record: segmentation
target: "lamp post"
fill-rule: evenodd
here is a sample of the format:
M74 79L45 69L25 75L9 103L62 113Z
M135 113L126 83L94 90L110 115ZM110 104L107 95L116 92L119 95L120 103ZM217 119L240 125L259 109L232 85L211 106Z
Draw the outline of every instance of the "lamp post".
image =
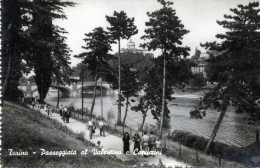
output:
M81 76L82 80L81 78L82 82L82 87L81 91L82 101L82 108L81 113L82 111L82 118L83 116L83 110L84 106L83 97L83 86L84 72L84 63L82 63L82 71L81 75L83 76Z

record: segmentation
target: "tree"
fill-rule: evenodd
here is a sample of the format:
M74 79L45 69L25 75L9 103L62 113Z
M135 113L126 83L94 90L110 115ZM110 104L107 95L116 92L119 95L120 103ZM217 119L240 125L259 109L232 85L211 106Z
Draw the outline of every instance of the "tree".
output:
M165 111L166 102L165 98L166 78L166 67L168 63L172 61L177 63L181 58L181 56L186 57L190 49L187 47L181 47L182 42L181 41L184 35L190 32L184 28L184 26L176 15L176 11L172 9L173 2L167 2L163 0L158 1L164 6L160 9L151 13L148 12L147 14L150 19L146 24L148 28L144 30L146 34L141 38L150 40L141 46L146 47L150 50L162 49L162 53L161 57L163 57L162 62L163 60L163 73L162 80L163 78L162 93L162 109L160 131L162 137L162 132L163 118L166 116Z
M121 102L121 58L120 43L121 39L128 39L133 35L137 34L139 32L134 24L134 18L128 18L125 12L124 11L118 12L114 11L114 12L113 16L106 16L106 19L109 23L111 27L108 27L108 29L111 33L113 40L117 41L118 45L118 51L119 55L118 64L119 69L118 72L118 102L120 102ZM121 124L121 107L120 103L118 105L118 113L117 124Z
M69 65L69 55L70 51L66 43L64 43L66 39L62 34L67 33L64 29L57 26L53 25L52 20L54 19L67 18L61 7L73 6L75 4L70 2L62 2L59 0L52 0L48 1L44 0L34 0L30 11L32 16L31 25L32 25L29 30L32 42L31 44L32 46L29 54L26 59L28 65L34 70L35 74L35 79L40 97L40 102L43 102L50 87L52 82L53 75L56 75L58 82L61 83L62 81L69 82L69 76L72 72Z
M133 68L140 72L143 72L145 67L147 66L151 66L154 64L152 60L153 56L153 55L149 53L145 54L144 54L140 52L135 53L133 52L123 52L120 57L121 63L121 65L133 65ZM110 61L109 63L111 67L112 68L117 69L118 65L117 60L112 60L114 61ZM143 81L144 76L145 78L145 73L140 73L138 76L138 80L141 81ZM116 52L115 57L118 58L119 56L118 52L117 54Z
M203 75L203 73L196 73L198 74L194 74L190 81L190 85L195 88L198 89L199 89L206 85L206 81Z
M84 52L74 57L78 58L82 58L84 64L88 64L88 68L92 73L95 77L94 82L95 80L94 91L94 97L91 108L90 113L92 117L92 115L95 103L96 93L96 88L97 82L99 75L100 72L105 72L109 67L108 61L114 58L111 54L107 53L111 50L111 46L110 46L113 41L111 39L109 33L103 30L103 28L99 27L94 29L92 33L85 34L86 38L83 40L86 42L86 46L81 47L89 51L85 52Z
M25 15L26 11L25 8L28 8L28 5L24 1L14 0L1 0L1 34L2 40L1 44L2 72L2 101L6 100L13 101L17 101L22 95L20 91L18 90L19 80L22 76L22 73L29 73L26 64L22 60L25 54L28 49L28 35L22 30L28 28L27 21L28 23L28 19Z
M132 97L136 97L138 96L138 92L140 89L140 82L138 82L138 76L139 72L135 69L133 68L133 64L132 66L128 65L123 65L122 68L122 84L121 82L122 88L122 96L123 94L125 101L126 99L125 106L125 115L123 121L123 127L125 124L126 118L127 116L128 108L131 102L135 102L135 100L133 99L129 99Z
M141 111L143 115L142 122L139 128L141 130L143 130L143 128L147 115L149 109L156 120L160 119L158 118L158 114L160 114L161 108L161 96L162 90L160 89L161 81L156 74L157 73L155 65L153 66L146 66L143 72L145 77L144 77L143 81L141 81L144 94L139 100L139 104L135 106L134 105L131 109L137 112L140 111ZM166 111L168 111L168 108L166 108Z
M228 30L223 34L218 34L215 36L223 42L216 42L206 43L202 45L207 49L213 52L217 53L217 55L213 56L209 59L211 76L210 74L209 80L212 82L217 82L217 84L211 91L207 92L203 100L206 106L204 107L209 107L211 104L221 112L204 152L207 153L216 135L223 118L224 118L227 106L231 105L237 107L237 112L244 112L248 114L250 118L250 122L254 122L260 119L260 114L258 102L260 98L260 84L258 81L260 77L260 30L259 21L260 17L259 10L259 2L251 2L247 5L238 5L238 7L230 10L233 14L231 15L224 15L225 21L217 21L218 24Z

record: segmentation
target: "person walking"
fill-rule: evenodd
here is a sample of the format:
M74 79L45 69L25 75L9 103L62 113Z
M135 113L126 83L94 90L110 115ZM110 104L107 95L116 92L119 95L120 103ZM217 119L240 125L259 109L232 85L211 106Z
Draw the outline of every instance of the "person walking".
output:
M103 120L100 120L99 124L100 132L100 136L102 136L102 133L105 138L104 125Z
M134 152L137 153L140 151L140 146L141 138L139 134L138 133L137 131L134 135L133 141L134 143Z
M150 145L150 151L155 151L156 149L156 137L153 133L153 131L150 132L151 136L150 134L150 141L149 139ZM153 154L153 156L154 156L154 155Z
M66 122L66 118L67 108L66 105L62 111L62 119L64 123Z
M124 154L129 154L129 153L130 149L129 151L130 141L130 137L128 132L126 132L123 137L123 150Z
M91 140L92 138L92 136L94 132L93 125L93 119L90 119L87 124L87 128L89 131L89 136Z
M61 117L63 114L63 105L61 105L59 109L60 115Z
M161 151L162 153L161 139L160 141L159 137L157 137L156 144L156 151Z
M65 117L66 123L69 123L70 112L67 107L66 105L64 109L65 113Z
M149 152L149 141L150 139L148 135L147 136L147 132L144 132L144 134L142 138L142 149L147 152ZM146 156L148 155L143 155Z

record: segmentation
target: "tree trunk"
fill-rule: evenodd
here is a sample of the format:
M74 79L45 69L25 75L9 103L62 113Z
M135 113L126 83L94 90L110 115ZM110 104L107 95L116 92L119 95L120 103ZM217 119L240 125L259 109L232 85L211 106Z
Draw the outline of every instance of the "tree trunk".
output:
M122 121L121 123L121 59L120 44L120 38L118 39L119 55L119 62L118 69L119 73L118 82L118 113L117 124L120 125L121 125Z
M125 125L125 121L127 116L129 101L129 98L127 96L126 100L126 104L125 115L123 121L123 127Z
M208 152L213 141L216 135L222 121L225 115L226 109L226 108L222 110L215 126L210 138L204 151L204 153L208 153Z
M145 114L143 116L143 120L141 125L139 129L140 129L142 132L143 128L147 114L148 110L148 109L147 107Z
M164 58L163 67L163 86L162 90L163 88L162 103L162 113L161 117L160 130L160 138L162 138L163 122L164 115L165 109L164 110L165 106L165 91L166 75L166 62L165 53L163 53Z
M96 68L95 78L94 91L94 98L93 99L91 108L90 113L90 114L92 118L93 110L95 105L96 93L97 80L98 72L98 65Z
M6 77L4 81L2 91L2 95L5 95L6 88L9 80L11 68L12 56L9 57L7 72L6 73Z

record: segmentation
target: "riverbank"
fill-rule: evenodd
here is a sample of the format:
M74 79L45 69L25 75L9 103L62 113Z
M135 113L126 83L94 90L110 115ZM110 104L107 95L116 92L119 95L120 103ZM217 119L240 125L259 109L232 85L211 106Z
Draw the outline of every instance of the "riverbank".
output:
M198 103L199 99L195 99L180 97L173 100L168 103L168 107L170 111L170 121L171 129L168 131L180 130L185 131L192 132L197 135L202 136L205 138L209 138L218 119L220 113L216 110L212 109L208 109L206 115L203 119L190 119L190 111L194 110L194 106ZM215 136L215 140L225 144L240 147L246 146L251 144L255 139L255 135L249 130L260 129L260 124L252 125L247 125L246 114L237 114L233 108L228 108L224 118L221 124L216 137ZM116 123L117 115L117 108L118 108L116 104L117 96L111 96L103 96L103 115L106 120L109 113L111 113L115 116L111 119L111 123ZM129 109L126 121L126 125L131 128L136 129L138 124L139 126L142 122L143 116L141 112L132 111L130 107ZM82 103L81 105L82 99L79 97L65 97L60 99L60 104L68 106L72 105L76 108L82 108ZM145 124L148 126L156 126L157 121L153 117L152 113L148 110L146 119ZM101 116L101 97L97 97L94 109L93 114L97 116ZM93 97L84 97L84 102L83 106L88 109L92 106ZM58 105L57 104L57 97L47 97L46 102L54 106ZM195 95L201 95L203 91L180 92L176 92L176 93L184 95L190 94ZM131 107L135 105L139 102L139 98L135 98L136 102L131 103ZM123 119L125 107L122 107L122 117Z

